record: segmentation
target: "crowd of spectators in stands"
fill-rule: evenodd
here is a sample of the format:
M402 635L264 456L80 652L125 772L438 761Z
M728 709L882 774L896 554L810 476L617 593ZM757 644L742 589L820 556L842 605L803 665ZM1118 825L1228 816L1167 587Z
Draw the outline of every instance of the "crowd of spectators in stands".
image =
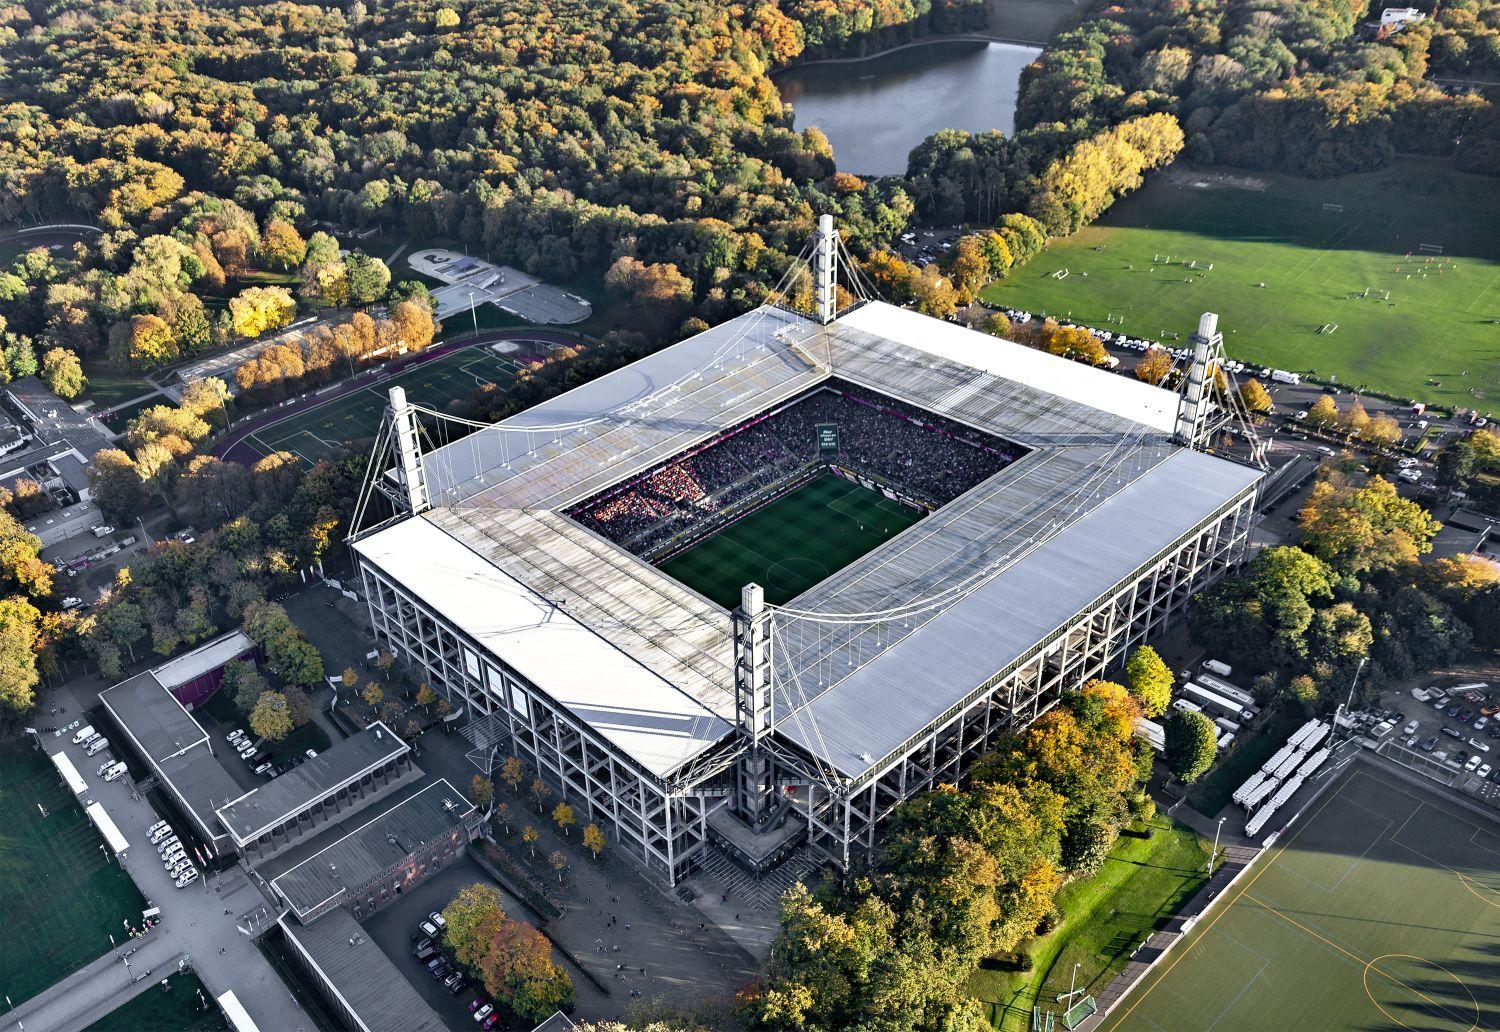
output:
M1004 468L1020 454L1018 448L998 439L895 400L845 385L825 385L806 396L727 432L690 454L658 468L574 509L573 517L634 553L649 556L667 542L680 541L693 528L711 523L715 515L737 509L743 502L805 477L817 467L834 463L899 488L937 508ZM837 428L838 451L822 450L817 430L825 423Z

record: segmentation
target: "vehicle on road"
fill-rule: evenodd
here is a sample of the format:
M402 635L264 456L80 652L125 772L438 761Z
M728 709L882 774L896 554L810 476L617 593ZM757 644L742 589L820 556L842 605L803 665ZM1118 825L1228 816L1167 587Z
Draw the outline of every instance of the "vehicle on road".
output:
M118 762L104 772L103 779L107 782L112 782L122 777L126 774L128 769L125 763Z

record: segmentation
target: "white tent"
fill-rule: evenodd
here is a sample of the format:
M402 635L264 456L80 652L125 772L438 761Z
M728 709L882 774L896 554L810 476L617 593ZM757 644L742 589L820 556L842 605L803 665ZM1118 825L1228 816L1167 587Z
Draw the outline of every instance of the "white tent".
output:
M87 791L87 785L68 756L60 751L49 755L52 761L74 794L81 796Z
M85 808L88 816L105 838L106 842L116 855L123 855L130 845L100 803L91 803Z

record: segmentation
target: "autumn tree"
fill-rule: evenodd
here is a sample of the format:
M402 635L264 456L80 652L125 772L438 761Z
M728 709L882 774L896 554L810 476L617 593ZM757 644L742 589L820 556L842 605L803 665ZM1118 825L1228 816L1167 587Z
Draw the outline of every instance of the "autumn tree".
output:
M1173 711L1167 718L1164 726L1165 738L1165 762L1171 774L1184 784L1196 782L1211 766L1216 755L1218 730L1213 721L1201 713L1189 711Z
M32 605L21 597L0 598L0 711L15 715L27 713L35 703L34 689L40 678L36 661L41 635L41 613Z
M87 386L87 380L83 373L81 364L76 354L72 351L61 348L52 348L43 355L41 366L41 377L46 386L61 398L72 399L83 393Z
M1239 390L1240 398L1247 411L1254 415L1262 415L1270 413L1273 407L1273 399L1257 379L1250 378L1243 383Z
M42 540L28 531L8 510L0 509L0 590L21 592L33 598L45 596L51 593L55 568L40 558Z
M498 824L504 831L506 835L510 834L510 825L512 818L511 810L508 804L502 802L495 804L493 814L493 823Z
M552 812L552 818L559 828L567 836L572 825L576 823L576 816L573 807L565 802L559 802Z
M249 720L252 731L259 737L270 741L280 741L294 729L286 697L281 693L273 691L265 691L260 697L250 715Z
M551 853L548 858L549 863L557 873L559 884L563 884L563 876L568 864L567 856L559 850Z
M606 838L603 831L595 823L589 823L583 828L582 837L583 845L591 851L593 858L597 861L599 854L606 846Z
M1154 649L1145 644L1137 647L1129 657L1124 671L1125 683L1131 694L1140 700L1144 715L1153 718L1165 712L1170 702L1174 680L1171 670Z
M519 757L511 756L501 765L500 777L510 788L513 793L518 791L525 774L525 768Z
M504 917L493 935L489 948L478 965L485 988L492 996L529 1023L539 1023L557 1011L569 1008L573 998L573 988L567 973L553 964L551 944L548 939L528 923Z
M249 287L229 301L229 310L234 334L243 337L255 337L270 330L278 329L290 323L296 315L296 305L289 291L281 287Z
M293 225L280 219L272 219L267 223L261 239L260 254L263 261L273 268L285 270L295 269L301 265L306 257L307 245Z
M1428 552L1439 525L1418 503L1401 497L1389 480L1375 476L1359 487L1336 475L1320 479L1309 494L1299 515L1303 547L1341 572L1358 574L1373 570L1384 570L1416 561L1419 556Z
M384 699L384 691L380 684L372 681L368 683L360 695L366 703L372 707L378 707Z
M1330 395L1324 394L1318 397L1308 411L1306 421L1308 425L1320 430L1330 430L1338 424L1340 416L1337 404Z
M543 812L543 806L551 794L551 789L542 779L538 778L532 781L529 791L529 797L536 807L539 814Z
M470 795L476 807L482 810L489 806L493 800L494 792L493 782L481 774L477 774L472 777Z
M1168 352L1160 348L1150 348L1137 361L1134 373L1137 378L1149 384L1160 385L1173 368L1173 360Z
M430 684L423 682L420 686L416 694L414 701L419 705L425 707L429 706L436 701L437 697Z
M535 857L535 844L539 838L539 832L534 826L526 825L523 829L522 834L522 838L528 847L529 856Z
M503 898L498 888L488 883L479 882L464 886L442 911L446 926L443 934L445 943L459 963L469 968L477 968L491 948L494 938L506 916L503 907Z

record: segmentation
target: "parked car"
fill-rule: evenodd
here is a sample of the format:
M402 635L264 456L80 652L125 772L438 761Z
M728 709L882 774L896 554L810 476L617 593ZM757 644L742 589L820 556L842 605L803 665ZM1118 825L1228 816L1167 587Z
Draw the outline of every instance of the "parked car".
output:
M477 997L469 1003L468 1008L470 1012L477 1012L481 1007L486 1006L488 1002L482 997Z
M1482 742L1475 738L1470 738L1467 743L1473 748L1482 753L1486 753L1490 750L1490 746L1486 743Z
M495 1026L499 1019L499 1013L494 1013L484 1020L481 1027L487 1032Z
M1458 704L1452 704L1445 709L1445 715L1450 718L1456 718L1462 710L1462 706Z
M418 927L427 937L435 939L439 937L439 929L429 921L421 921Z
M1414 720L1406 724L1403 729L1403 734L1407 736L1415 734L1419 727L1419 722Z
M414 952L419 952L433 948L434 944L432 939L421 935L421 933L415 933L412 938L415 941Z
M428 915L428 920L441 931L446 928L446 923L445 919L440 912L433 912Z
M1437 736L1432 736L1422 743L1421 748L1423 751L1431 753L1436 747L1439 740Z
M449 990L452 995L457 995L467 987L467 978L460 972L453 972L444 982L445 987Z
M1468 759L1464 766L1465 772L1473 772L1478 768L1482 761L1481 755L1476 754Z
M1462 733L1453 728L1445 726L1441 730L1442 734L1443 734L1456 739L1462 739Z
M481 1022L494 1013L494 1007L487 1003L481 1007L474 1011L473 1017L476 1022Z
M1474 730L1479 731L1486 727L1491 722L1488 716L1482 715L1475 719L1473 726Z
M198 877L198 873L195 869L189 871L177 879L175 883L178 888L183 888L195 881Z
M1475 773L1480 779L1487 779L1490 775L1493 767L1488 763L1481 763Z

